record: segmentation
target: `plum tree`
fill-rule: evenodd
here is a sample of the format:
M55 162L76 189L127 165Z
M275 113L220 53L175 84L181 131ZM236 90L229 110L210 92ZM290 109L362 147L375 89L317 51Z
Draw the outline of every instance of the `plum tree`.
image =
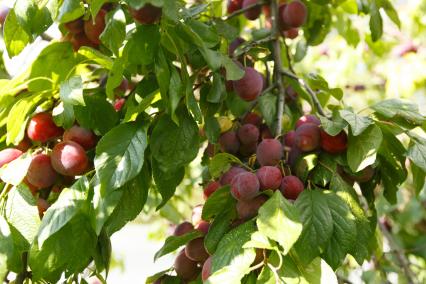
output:
M84 26L84 30L86 35L89 40L95 44L100 44L101 42L99 37L102 33L104 30L106 25L105 18L107 11L103 9L101 9L96 16L94 20L91 18L87 21L85 21Z
M200 237L202 238L197 238L192 240L188 242L185 248L185 253L188 258L194 261L199 262L204 262L209 256L209 255L205 248L204 243L204 237Z
M262 123L262 118L257 114L253 112L248 112L244 117L242 121L242 124L252 124L258 127L260 127Z
M296 131L295 136L294 145L304 152L308 152L317 149L320 145L320 130L318 126L318 125L311 123L305 123L297 128Z
M256 6L244 12L245 17L250 20L256 20L260 15L262 11L261 6ZM242 6L242 8L246 8L259 2L259 0L244 0Z
M202 220L197 224L196 223L195 229L201 232L205 235L208 233L210 227L210 223L206 221Z
M233 81L233 86L234 90L239 97L246 101L252 101L256 99L261 93L263 89L263 82L264 80L262 75L252 67L245 67L244 69L245 73L243 77L239 80Z
M307 8L304 3L298 0L295 0L291 2L286 4L280 16L284 24L289 27L297 28L301 26L306 22L307 14Z
M143 24L152 24L157 22L160 20L162 13L162 8L157 7L148 3L139 9L134 9L130 7L129 6L129 11L131 15L138 23Z
M39 113L32 117L29 122L27 130L27 135L32 141L36 141L44 143L50 140L59 136L63 133L63 129L57 126L54 122L51 114L47 113Z
M347 147L347 135L345 131L342 131L335 136L330 135L322 129L320 130L321 144L321 148L325 151L332 154L338 154L343 152L346 151Z
M296 129L300 127L300 126L304 124L309 123L316 124L314 125L320 126L321 122L320 121L316 116L312 115L305 115L301 117L300 117L296 123Z
M220 180L220 183L223 185L230 185L233 178L237 175L241 173L246 172L243 168L235 166L232 166L228 171L223 174Z
M57 178L57 174L52 165L50 156L46 154L38 154L33 157L30 164L26 177L27 181L33 186L38 189L48 188L54 184Z
M50 205L46 200L42 198L38 198L37 201L37 206L40 218L41 219L43 218L44 214L50 206Z
M243 4L243 0L228 0L227 5L227 12L230 14L236 11L241 9Z
M283 156L283 149L282 145L278 140L274 139L265 139L258 145L256 153L257 159L260 165L263 166L276 166L282 158Z
M197 276L199 274L199 270L197 262L190 259L186 256L185 250L181 250L177 256L174 262L174 268L178 277L179 277L186 281L194 280Z
M222 134L219 139L219 144L223 152L234 154L238 153L238 151L240 147L240 143L236 132L232 130L231 130Z
M212 181L207 184L203 191L205 200L218 189L222 186L220 182L216 181Z
M88 150L92 148L96 145L97 141L96 135L90 130L76 125L75 125L68 129L66 130L63 135L63 141L71 141L75 142L81 146L86 150Z
M255 174L248 172L244 172L237 175L232 179L231 184L231 193L234 198L238 200L249 200L255 197L259 192L260 186L259 181Z
M296 176L284 176L281 183L280 189L284 197L288 199L295 200L304 189L304 186L301 180Z
M23 153L22 151L17 149L11 148L7 148L1 151L0 152L0 168L16 159L22 155Z
M179 236L184 235L193 230L194 230L194 225L193 227L192 223L186 221L177 225L173 233L174 236Z
M59 173L65 176L75 176L83 174L88 168L89 163L88 158L83 147L76 143L72 141L65 141L55 145L52 151L52 165L55 170Z
M70 33L76 35L84 32L84 21L82 17L79 18L69 22L65 23L64 26L69 32Z
M202 272L201 277L203 282L207 280L210 276L211 275L212 263L212 257L210 256L204 263L202 268Z
M293 147L295 142L296 132L293 130L289 131L288 131L283 138L283 141L284 145L290 148L292 148Z
M237 134L239 139L241 143L245 145L256 144L259 139L260 133L258 127L252 124L243 124L238 130Z
M279 168L272 166L263 166L257 170L256 175L259 180L260 188L261 190L272 189L274 190L279 188L281 183L282 177L281 171Z
M264 195L260 195L250 200L238 200L236 207L238 218L242 220L247 220L252 218L256 216L258 213L259 208L266 202L268 198Z

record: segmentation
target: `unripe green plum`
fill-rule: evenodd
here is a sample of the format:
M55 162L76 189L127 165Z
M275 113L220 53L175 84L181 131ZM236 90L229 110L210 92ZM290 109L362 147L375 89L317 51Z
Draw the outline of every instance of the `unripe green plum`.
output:
M327 133L322 129L320 130L321 142L321 148L325 151L332 154L337 154L345 152L347 148L347 135L345 131L341 131L340 133L335 136L332 136Z
M237 154L240 147L240 143L236 133L236 132L231 130L229 131L224 133L220 136L219 140L219 144L221 148L222 151L228 153L233 154Z
M89 164L88 158L83 147L76 143L72 141L65 141L55 145L52 151L52 165L55 170L59 173L65 176L75 176L84 174L88 168Z
M184 235L194 230L194 226L189 222L183 222L176 226L176 227L173 234L175 236L179 236Z
M204 262L209 256L209 255L205 248L204 243L204 237L200 237L202 238L197 238L192 240L188 242L185 248L185 253L188 258L194 261L199 262Z
M304 186L302 182L298 177L294 176L284 176L281 183L280 189L284 197L291 200L296 200L300 193L304 190Z
M261 6L256 6L258 7L254 7L248 10L244 13L245 17L250 20L256 20L260 16L262 9L261 11ZM260 1L258 0L244 0L243 3L242 8L247 8L247 7L257 3Z
M139 9L128 8L131 15L138 23L143 24L152 24L157 22L160 20L162 13L162 8L154 6L148 3L141 8Z
M174 268L176 272L177 276L184 280L188 281L193 280L196 278L200 271L197 262L194 261L188 258L185 253L185 250L182 250L178 255L175 260L174 263Z
M243 124L238 130L237 134L239 139L241 143L245 145L256 144L259 139L260 134L259 130L255 125L251 124Z
M233 81L233 86L235 93L245 101L252 101L256 99L261 93L263 89L264 79L262 75L252 67L245 67L244 69L245 73L243 77L239 80Z
M95 135L91 130L75 125L68 129L64 132L63 139L63 141L71 141L75 142L81 146L86 150L88 150L92 148L96 145L97 141L97 139Z
M255 174L249 172L245 172L237 175L232 179L231 184L231 193L234 198L238 200L249 200L253 198L258 195L260 187L259 181Z
M298 0L294 0L286 5L281 14L280 14L282 21L285 25L290 27L297 28L301 26L306 22L307 16L307 9L306 5L302 2Z
M256 153L257 159L260 165L263 166L276 166L282 158L283 156L283 149L282 145L279 140L273 139L265 139L258 145Z
M87 21L84 24L84 30L86 35L89 40L95 44L100 44L101 42L99 37L102 33L104 30L106 25L105 18L107 11L102 9L98 12L93 22L93 18L91 18Z
M236 207L238 218L244 220L248 220L256 216L258 213L259 208L266 202L268 198L264 195L260 195L250 200L238 200Z
M32 141L36 141L44 143L50 140L59 136L63 134L63 129L57 126L54 122L51 114L47 113L39 113L32 117L29 122L27 130L27 135Z
M319 148L320 144L320 131L319 127L315 124L311 123L307 123L302 125L296 129L295 138L295 146L297 147L304 152L307 152L312 151Z
M18 158L23 154L23 152L17 149L9 148L3 149L5 150L0 151L0 168Z
M223 174L220 180L220 183L223 185L230 185L233 178L237 175L244 172L248 172L246 170L240 167L234 166L228 170L228 171Z
M57 174L52 165L50 156L45 154L38 154L32 158L26 177L27 181L32 185L38 189L48 188L54 184L57 178Z
M282 176L281 170L279 168L271 166L263 166L257 170L256 175L258 177L261 190L265 190L270 189L275 190L279 188L281 184Z

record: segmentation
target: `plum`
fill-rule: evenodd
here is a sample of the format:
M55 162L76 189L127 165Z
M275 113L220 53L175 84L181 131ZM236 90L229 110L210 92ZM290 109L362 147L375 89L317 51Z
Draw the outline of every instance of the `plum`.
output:
M258 195L260 187L259 181L256 175L252 173L248 172L244 172L237 175L232 179L231 184L231 193L234 198L238 200L249 200L253 198Z
M3 26L7 16L10 10L10 8L9 7L2 4L0 4L0 26Z
M235 131L230 130L222 134L219 138L219 144L221 148L222 151L228 153L233 154L237 154L240 147L240 143L239 140Z
M316 149L320 146L320 130L318 126L318 125L311 123L305 123L296 129L294 145L300 149L301 151L306 152L312 151Z
M284 176L281 183L280 189L284 197L291 200L296 200L300 193L304 190L304 186L301 180L296 176Z
M101 41L99 37L102 33L104 30L106 25L105 18L107 11L102 9L100 9L94 20L91 18L87 21L84 24L84 31L88 39L95 44L96 44L100 45Z
M306 22L307 16L307 9L306 5L302 2L298 0L295 0L287 4L280 14L282 22L287 26L290 27L297 28L301 26Z
M321 144L321 148L325 151L332 154L337 154L345 152L347 148L347 135L345 131L342 131L335 136L332 136L327 133L322 129L320 130Z
M194 230L194 226L189 222L185 221L187 222L183 222L176 226L176 227L173 233L174 236L179 236L184 235Z
M245 42L246 42L243 38L239 37L238 37L232 41L229 45L228 50L228 55L231 57L233 57L235 51L239 46Z
M7 148L0 151L0 168L18 158L23 154L23 152L17 149L11 148Z
M195 229L201 232L205 235L208 233L210 227L210 223L206 221L202 220L195 226Z
M223 174L220 180L220 183L223 185L230 185L233 178L237 175L241 173L246 172L246 170L240 167L234 166L232 166L228 171Z
M216 181L212 181L207 184L203 191L205 200L218 189L222 186L220 182Z
M160 20L162 13L162 8L154 6L148 3L141 8L139 9L128 8L131 15L138 23L143 24L152 24L157 22Z
M65 176L72 176L81 175L85 173L88 168L89 164L88 158L83 147L76 143L72 141L65 141L55 145L52 151L52 165L55 170L59 173Z
M40 218L41 219L43 218L44 214L50 206L50 205L46 200L42 198L38 198L37 201L37 206Z
M259 180L260 188L261 190L265 190L270 189L275 190L279 188L281 183L282 178L282 174L280 169L276 167L272 166L263 166L257 170L256 175Z
M260 15L262 11L261 6L256 6L244 12L245 17L250 20L256 20ZM244 0L242 6L242 8L246 8L259 2L259 0Z
M194 280L197 276L199 274L199 270L197 262L190 259L186 256L185 251L186 250L181 250L183 251L180 251L174 262L174 268L178 277L182 278L182 279L187 281Z
M212 270L211 272L212 266L212 256L210 256L204 263L202 268L202 272L201 277L202 275L202 281L204 282L210 277Z
M69 33L74 34L76 35L81 33L84 32L84 21L82 17L79 18L69 22L65 23L64 26L69 32Z
M268 198L264 195L260 195L254 198L255 199L244 201L246 200L238 200L236 207L238 218L244 220L248 220L256 216L258 213L259 208L266 202Z
M307 123L311 123L316 125L319 126L320 126L321 122L320 121L316 116L312 115L305 115L301 117L300 117L296 123L296 129L302 125Z
M57 126L54 122L51 114L47 113L39 113L32 117L29 122L27 130L27 135L32 141L36 141L44 143L50 140L59 136L63 134L63 129Z
M241 9L243 4L243 0L228 0L227 5L227 13L230 14L231 14L236 11Z
M185 248L185 253L188 258L194 261L199 262L204 262L209 256L209 255L205 248L204 243L204 237L200 237L202 238L197 238L192 240L188 242Z
M242 157L249 157L255 153L256 153L257 146L257 142L253 142L255 143L248 144L244 144L240 146L239 153Z
M294 146L296 134L294 130L291 130L284 135L283 139L284 145L290 148L292 148Z
M86 46L94 48L98 48L98 44L93 43L86 35L84 32L72 36L70 39L70 43L72 44L73 48L74 51L78 51L82 46Z
M256 144L259 139L260 133L258 127L252 124L243 124L238 130L237 134L239 139L242 144L247 145L252 144Z
M88 150L92 148L96 145L97 141L97 139L95 135L91 130L75 125L68 129L66 130L63 135L63 141L71 141L75 142L81 146L86 150Z
M26 180L33 186L38 189L47 188L54 184L57 178L57 174L52 165L50 156L45 154L36 154L32 159L26 176Z
M258 127L260 127L262 123L262 118L257 114L253 112L250 112L245 115L242 121L242 124L252 124Z
M245 67L244 69L245 73L243 77L239 80L233 81L233 88L237 95L246 101L253 101L262 93L264 80L262 75L252 67Z
M292 28L286 31L284 31L284 37L291 39L293 39L297 38L299 34L299 30L296 28Z
M274 139L265 139L258 145L256 153L257 159L260 165L263 166L276 166L282 158L283 156L283 149L282 145L278 140Z

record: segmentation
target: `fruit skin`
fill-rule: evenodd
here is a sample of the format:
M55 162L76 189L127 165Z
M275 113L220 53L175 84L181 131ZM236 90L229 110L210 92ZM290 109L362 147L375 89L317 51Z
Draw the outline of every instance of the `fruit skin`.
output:
M186 256L185 251L186 250L181 250L177 257L176 258L174 264L174 268L176 272L177 275L184 280L188 281L196 278L199 272L199 269L197 265L197 262L193 261Z
M11 148L7 148L1 151L0 152L0 168L18 158L23 154L23 152L17 149Z
M250 144L257 143L258 140L260 135L259 129L254 125L252 124L243 124L238 130L237 134L239 139L242 144L246 145Z
M243 117L242 124L252 124L258 127L260 127L262 123L262 118L257 114L253 112L249 112L244 118Z
M189 222L186 221L186 222L181 223L178 225L176 227L173 234L175 236L179 236L184 235L193 230L194 230L194 226Z
M261 140L268 139L273 139L274 137L270 129L266 124L262 124L260 128L261 132Z
M123 107L126 101L126 99L124 98L120 98L115 101L113 106L116 112L122 111L121 110Z
M242 157L249 157L255 153L257 148L257 142L253 142L255 143L247 144L243 144L240 146L239 153Z
M45 199L39 198L37 200L37 206L40 218L41 219L43 218L44 214L50 206L50 205Z
M256 6L258 7L254 7L248 10L244 13L245 17L250 20L256 20L260 16L262 9L261 11L261 6ZM244 0L243 3L242 8L245 8L251 5L258 3L258 0Z
M253 198L258 195L260 187L259 181L256 175L252 173L248 172L244 172L237 175L232 179L231 184L231 193L234 198L238 200L249 200Z
M243 4L243 0L228 0L227 7L227 13L230 14L236 11L241 9Z
M264 195L260 195L249 201L240 200L237 202L236 207L237 212L239 219L246 220L248 220L256 216L258 213L259 208L269 199Z
M281 183L280 189L284 197L288 199L295 200L304 189L304 186L302 182L298 177L294 176L284 176Z
M295 142L296 132L294 130L290 130L292 131L287 132L283 138L284 145L291 148L293 147Z
M0 25L3 26L7 16L10 10L10 8L4 5L0 4Z
M75 125L68 129L64 132L63 139L63 141L71 141L75 142L81 146L86 150L88 150L92 148L96 145L97 141L97 139L95 135L91 130Z
M25 136L23 140L21 140L19 144L16 147L16 149L21 150L19 151L25 152L29 150L32 146L32 144L29 138Z
M275 190L279 188L281 183L282 177L282 175L280 169L276 167L270 166L264 166L257 170L256 175L259 181L260 187L261 190L265 190L270 189Z
M315 124L311 123L306 123L297 128L295 135L295 146L304 152L307 152L312 151L316 149L320 146L320 131L319 127Z
M210 256L204 263L202 269L202 275L201 273L202 280L203 282L207 280L210 276L211 275L212 261L212 256Z
M70 43L72 44L73 48L74 51L78 51L82 46L86 46L91 47L96 49L98 46L98 44L93 43L86 35L84 32L72 36L70 39Z
M278 140L274 139L264 139L258 146L256 151L257 159L260 165L263 166L276 166L282 158L283 156L283 149L282 145Z
M262 75L252 67L245 67L244 69L245 73L243 77L239 80L233 82L233 87L236 94L246 101L253 101L262 93L264 80Z
M202 238L197 238L192 240L188 242L185 248L185 253L188 258L194 261L199 262L204 262L209 256L209 255L204 246L204 237L200 237Z
M51 161L51 156L44 154L39 154L33 157L27 172L26 179L29 183L38 189L48 188L54 184L57 178L57 174L52 166Z
M335 136L332 136L327 133L322 129L320 130L321 144L321 148L325 151L332 154L337 154L345 152L347 148L347 135L345 131L341 131L340 133Z
M146 4L141 8L137 10L130 7L129 6L129 11L131 15L138 23L143 24L152 24L158 22L161 17L162 13L162 8L157 7L152 5L148 3L149 4Z
M206 221L202 220L195 226L195 229L201 232L205 235L208 233L210 227L210 223Z
M308 123L312 123L318 126L322 125L321 124L320 120L315 116L313 115L305 115L301 117L300 117L298 121L296 123L296 129L300 127L302 125Z
M52 165L55 170L59 173L65 176L75 176L83 174L88 168L89 163L88 158L83 147L76 143L72 141L65 141L60 143L56 144L52 151Z
M222 134L219 139L219 145L221 146L221 150L224 152L233 154L237 154L240 147L240 143L238 138L236 132L231 130Z
M242 168L234 166L228 170L228 171L223 174L220 180L220 183L223 185L230 185L233 178L237 175L244 172L248 172Z
M44 143L45 142L59 136L63 133L63 129L59 127L55 124L51 115L47 113L39 113L32 117L29 123L27 130L27 135L32 141L36 141Z
M301 26L306 22L307 16L307 8L304 3L298 0L296 0L287 4L280 15L283 23L286 25L290 27L297 28Z
M65 22L64 27L72 34L78 34L84 32L84 21L82 17L66 23Z
M291 39L293 39L297 38L299 34L299 30L296 28L292 28L286 31L284 31L284 37Z
M92 42L96 44L100 44L101 42L99 38L99 37L102 33L104 30L106 25L105 21L105 17L108 11L101 9L96 16L94 22L92 17L87 21L84 24L84 31L88 39Z
M205 200L218 189L222 186L220 182L216 181L212 181L207 184L203 191Z

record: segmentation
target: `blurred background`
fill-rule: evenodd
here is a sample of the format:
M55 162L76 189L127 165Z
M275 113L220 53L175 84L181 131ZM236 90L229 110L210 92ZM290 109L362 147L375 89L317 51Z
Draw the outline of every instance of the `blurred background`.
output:
M384 99L393 98L402 98L416 103L423 114L426 114L426 0L390 0L394 4L401 20L401 30L384 16L384 37L374 44L369 35L368 17L355 16L349 20L339 17L339 7L336 11L334 21L347 21L337 30L333 30L322 44L304 51L300 49L299 39L288 42L296 58L305 57L293 65L298 74L318 73L326 79L331 87L343 88L345 94L343 102L358 111L364 111L366 106ZM148 276L170 267L173 262L173 256L164 256L154 263L153 258L156 251L161 247L166 236L173 231L174 225L191 218L192 207L202 202L201 174L203 169L199 166L202 157L198 157L187 171L185 180L177 190L177 195L164 207L159 211L154 211L161 199L153 193L149 197L148 204L138 218L119 231L112 237L113 257L112 267L108 279L108 283L143 283ZM425 187L417 197L412 195L410 181L399 191L398 204L391 206L382 198L378 198L379 215L395 235L398 243L411 252L409 259L413 264L413 269L420 279L426 280L426 192ZM49 43L39 38L15 58L9 58L4 50L4 44L0 39L0 79L13 77L23 72L37 55ZM365 263L361 268L349 257L346 264L338 273L352 283L384 283L383 273L375 268L378 263ZM392 283L404 283L399 268L394 264L392 252L384 243L384 255L380 260L381 270L387 271L387 280ZM55 38L61 38L59 29L52 28L46 33ZM1 5L12 6L14 1L0 0Z

